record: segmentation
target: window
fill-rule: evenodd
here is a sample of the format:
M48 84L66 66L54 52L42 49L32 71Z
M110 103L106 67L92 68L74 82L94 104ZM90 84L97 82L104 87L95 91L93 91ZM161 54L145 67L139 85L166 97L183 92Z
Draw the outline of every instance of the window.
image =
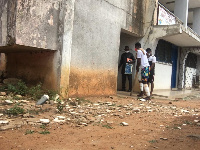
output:
M171 58L172 52L171 54L172 48L172 44L163 40L159 40L155 53L155 55L157 59L157 61L162 62L168 63L172 63Z
M197 64L197 55L193 54L194 53L189 53L186 60L185 65L186 63L186 67L195 68L196 68Z

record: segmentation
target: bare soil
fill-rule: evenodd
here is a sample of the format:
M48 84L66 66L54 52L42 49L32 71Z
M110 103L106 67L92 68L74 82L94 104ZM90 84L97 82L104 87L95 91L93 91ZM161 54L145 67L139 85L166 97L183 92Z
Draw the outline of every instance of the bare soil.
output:
M158 110L150 112L146 111L135 113L131 115L126 115L125 117L113 116L106 119L114 123L108 124L88 124L88 126L75 127L70 124L49 124L47 128L50 134L39 134L41 127L26 125L20 128L11 130L0 131L0 150L51 150L112 150L110 149L119 150L153 150L157 149L162 150L200 150L200 126L193 120L200 120L200 113L198 109L200 110L200 99L196 98L188 100L179 100L175 101L156 98L151 101L158 106ZM137 98L113 96L114 97L92 97L88 98L91 102L106 101L113 101L117 103L117 105L125 105L130 103L139 105L142 104L148 106L148 102L142 102L136 99ZM185 109L190 110L191 113L184 113L181 115L171 114L166 111L159 111L160 109L164 110L166 106L171 106L173 105L180 109L184 108ZM25 135L27 130L31 130L35 133ZM128 126L124 126L120 125L121 122L125 122L129 124ZM193 110L196 109L196 112Z

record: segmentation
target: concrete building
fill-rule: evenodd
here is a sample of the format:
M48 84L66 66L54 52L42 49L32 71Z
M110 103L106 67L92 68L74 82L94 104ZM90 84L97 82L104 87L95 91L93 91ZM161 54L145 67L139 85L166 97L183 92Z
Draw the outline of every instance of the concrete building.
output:
M44 88L59 90L64 97L74 96L113 95L121 86L121 78L118 69L118 62L125 45L130 46L134 54L134 43L140 41L145 49L150 47L158 57L158 61L156 68L155 89L185 88L187 78L185 74L187 69L185 66L185 59L190 53L197 55L200 47L199 27L198 29L199 22L198 17L199 11L196 7L200 6L200 0L184 0L184 4L179 4L181 0L176 0L169 8L165 1L149 0L66 0L31 0L27 1L17 0L0 0L0 48L1 58L0 60L1 70L6 70L8 77L20 78L30 84L43 83ZM167 45L165 50L167 61L165 62L158 56L162 55L162 45ZM167 53L175 50L173 59L170 59ZM160 9L168 15L164 16L160 15ZM194 19L187 19L192 11ZM199 72L197 66L193 72ZM199 62L199 57L197 56L197 65ZM178 67L173 72L174 66ZM165 25L161 20L164 19ZM193 27L194 30L188 27Z

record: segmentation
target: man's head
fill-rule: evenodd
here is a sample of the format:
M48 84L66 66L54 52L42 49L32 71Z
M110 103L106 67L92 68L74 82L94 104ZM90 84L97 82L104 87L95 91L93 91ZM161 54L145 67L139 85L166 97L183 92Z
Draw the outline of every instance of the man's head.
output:
M125 51L129 51L129 46L125 46L125 50L124 48Z
M138 41L135 45L136 50L137 49L141 48L141 45Z
M150 57L152 54L152 50L149 48L146 49L147 55L147 57Z

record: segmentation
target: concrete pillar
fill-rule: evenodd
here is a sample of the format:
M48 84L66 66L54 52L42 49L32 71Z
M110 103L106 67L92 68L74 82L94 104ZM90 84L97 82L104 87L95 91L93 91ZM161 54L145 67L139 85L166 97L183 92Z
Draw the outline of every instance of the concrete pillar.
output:
M193 30L200 35L200 8L196 8L195 10L194 8L193 15Z
M178 85L178 89L182 89L185 88L185 62L187 58L189 51L187 50L181 50L180 52L179 67L179 76Z
M197 70L196 75L199 76L200 76L200 55L197 55L197 63L196 70L197 68L196 72Z
M183 21L185 27L187 27L188 12L188 8L189 0L175 0L175 4L174 13L179 19Z

